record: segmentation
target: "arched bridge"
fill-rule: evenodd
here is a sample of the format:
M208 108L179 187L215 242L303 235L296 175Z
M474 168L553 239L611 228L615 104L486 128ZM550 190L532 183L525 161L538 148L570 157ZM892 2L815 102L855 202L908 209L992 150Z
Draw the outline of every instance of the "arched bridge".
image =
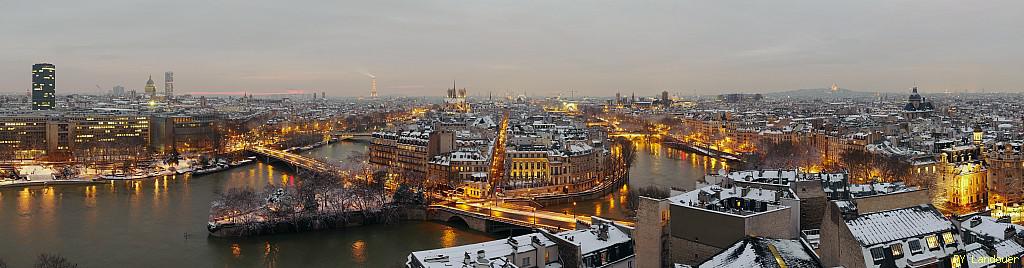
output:
M259 146L255 146L251 147L247 147L246 150L258 155L284 162L294 167L304 169L315 173L336 175L341 173L341 169L336 164L315 158L308 157L285 151Z
M554 232L574 229L576 224L549 220L523 215L508 213L495 209L465 206L431 205L428 209L428 219L453 223L464 223L471 229L483 232L494 233L500 233L515 230L521 230L544 229Z
M332 132L332 137L338 139L338 140L361 139L368 139L372 137L372 133L368 132L349 132L339 131L337 132Z

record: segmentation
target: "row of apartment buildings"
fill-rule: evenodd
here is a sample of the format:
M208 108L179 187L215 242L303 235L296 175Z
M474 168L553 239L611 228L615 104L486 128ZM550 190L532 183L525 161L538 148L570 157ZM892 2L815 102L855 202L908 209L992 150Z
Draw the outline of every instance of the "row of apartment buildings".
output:
M0 160L14 161L21 160L72 161L114 161L140 157L148 157L151 153L164 154L175 151L179 153L216 152L222 148L221 134L229 125L221 116L214 114L179 115L175 114L147 114L111 111L99 111L76 113L55 113L37 112L26 114L0 115Z
M474 112L435 112L427 115L417 122L390 130L373 133L369 151L370 162L376 164L408 172L451 187L463 189L470 197L479 198L491 187L489 179L495 171L494 159L500 159L501 184L495 187L512 192L526 189L545 192L565 192L590 189L602 178L609 176L611 156L606 139L606 134L599 128L589 128L574 116L563 113L547 111L523 104L511 104L511 107L502 107L513 111L507 119L503 119L502 113L497 110L478 109ZM500 131L505 131L506 141L502 150L495 150L496 141ZM499 120L508 120L508 128L503 130L498 125Z

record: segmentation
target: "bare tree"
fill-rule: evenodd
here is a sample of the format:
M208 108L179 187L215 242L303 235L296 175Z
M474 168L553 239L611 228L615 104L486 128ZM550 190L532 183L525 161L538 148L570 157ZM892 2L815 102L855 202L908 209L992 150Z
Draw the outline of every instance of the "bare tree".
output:
M746 156L746 161L749 168L788 169L786 168L809 167L818 164L821 160L821 154L816 148L805 143L799 143L787 140L782 142L767 141L758 146L762 149L757 153Z
M635 213L636 209L638 209L639 203L639 197L642 196L658 199L668 198L670 194L670 190L652 185L651 186L632 188L631 187L627 193L627 200L626 207L631 209L629 211Z
M624 138L616 139L616 145L619 147L621 160L620 160L625 167L628 172L632 167L637 155L637 151L636 146L629 140Z
M79 265L72 263L62 256L55 254L42 254L38 256L36 264L33 266L36 268L77 268Z

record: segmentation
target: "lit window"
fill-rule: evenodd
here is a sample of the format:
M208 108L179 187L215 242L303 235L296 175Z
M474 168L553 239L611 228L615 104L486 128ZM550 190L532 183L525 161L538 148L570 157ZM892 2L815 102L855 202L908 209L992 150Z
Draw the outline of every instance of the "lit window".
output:
M938 239L936 235L931 235L925 238L929 249L932 250L939 248L939 246Z
M951 245L955 243L954 237L953 236L951 232L945 232L947 233L943 233L943 241L945 245Z
M891 250L893 256L898 258L903 256L903 251L902 244L897 243L890 246L890 250Z

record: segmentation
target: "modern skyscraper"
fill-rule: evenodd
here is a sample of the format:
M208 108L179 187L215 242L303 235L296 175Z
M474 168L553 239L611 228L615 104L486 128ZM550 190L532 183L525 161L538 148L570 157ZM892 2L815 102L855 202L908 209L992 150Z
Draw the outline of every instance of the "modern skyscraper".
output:
M32 110L50 110L54 108L55 104L55 65L48 63L33 64L32 75Z
M672 102L670 99L669 94L667 91L663 91L661 95L661 97L660 101L663 106L667 108L667 107L671 106Z
M173 97L174 87L174 82L173 84L174 77L174 73L169 71L165 73L165 96L169 99Z
M123 86L117 85L118 86L114 86L112 90L112 95L115 96L124 96L126 92L125 93L125 89Z
M150 76L144 88L145 94L151 99L155 99L156 95L156 88L155 83L152 79L152 76Z

